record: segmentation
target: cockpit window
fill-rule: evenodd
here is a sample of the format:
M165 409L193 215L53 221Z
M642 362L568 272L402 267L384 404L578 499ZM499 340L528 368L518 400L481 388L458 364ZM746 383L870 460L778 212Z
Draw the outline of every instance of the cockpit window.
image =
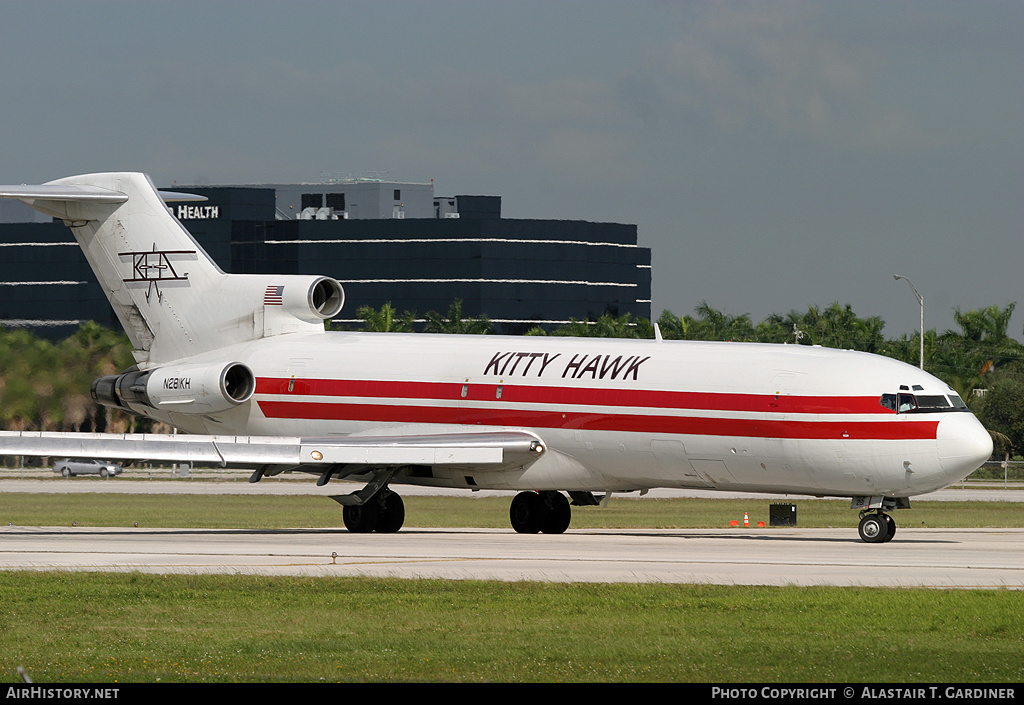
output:
M936 409L948 408L952 406L950 402L945 396L939 395L917 395L916 397L917 403L919 408Z
M952 411L969 411L968 407L955 392L950 391L947 395L938 395L912 394L905 392L897 394L882 394L879 402L882 407L900 413L918 413Z
M913 410L917 408L917 405L914 396L911 394L898 394L898 413L905 413Z

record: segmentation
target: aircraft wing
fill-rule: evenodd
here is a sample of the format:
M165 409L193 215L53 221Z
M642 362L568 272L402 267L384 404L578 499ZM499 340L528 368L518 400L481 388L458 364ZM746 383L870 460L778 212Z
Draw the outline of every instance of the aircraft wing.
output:
M323 472L333 465L376 467L396 467L408 465L461 465L496 469L521 466L534 461L544 453L544 447L538 436L522 431L498 431L450 434L349 436L310 438L275 436L228 436L177 434L122 434L26 431L22 432L0 432L0 455L15 455L183 462L242 467L280 466L316 473Z

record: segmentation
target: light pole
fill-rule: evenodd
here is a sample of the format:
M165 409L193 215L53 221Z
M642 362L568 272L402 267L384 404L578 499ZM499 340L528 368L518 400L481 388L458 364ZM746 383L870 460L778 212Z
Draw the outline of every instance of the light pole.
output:
M894 275L894 280L898 280L902 279L907 281L918 300L920 305L920 345L919 362L920 369L924 369L923 363L924 347L924 301L923 297L916 289L910 280L904 276L900 275Z

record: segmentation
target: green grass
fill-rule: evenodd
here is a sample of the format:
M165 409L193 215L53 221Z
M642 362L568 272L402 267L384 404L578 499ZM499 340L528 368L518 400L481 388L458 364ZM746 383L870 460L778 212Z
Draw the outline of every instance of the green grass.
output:
M0 572L0 678L13 682L19 664L38 682L200 682L381 681L618 682L641 681L733 682L1021 682L1024 623L1019 617L1020 593L1005 590L964 592L905 589L727 587L711 586L563 584L345 578L280 578L237 576Z
M1020 682L1024 677L1024 628L1019 591L596 584L504 583L461 581L0 571L0 681L16 682L19 664L38 682L381 682L899 682ZM0 494L0 524L45 525L244 528L340 527L340 506L320 497L66 494ZM723 527L747 511L752 522L767 520L768 502L763 500L613 499L608 508L574 508L573 528ZM408 527L508 527L508 498L406 497ZM920 503L895 515L902 526L1023 526L1020 503ZM856 526L857 514L843 501L797 501L799 526Z
M8 493L0 495L0 525L39 526L128 526L190 528L326 528L342 526L341 506L324 497L300 496L64 494L30 494ZM769 524L769 501L761 499L639 499L613 498L607 507L574 507L571 528L727 528L731 519L742 522L745 511L753 527L759 520ZM429 528L469 527L508 528L510 498L493 498L418 496L405 498L406 526ZM1002 502L915 502L912 509L895 511L894 516L901 527L924 526L935 528L1001 527L1024 528L1024 512L1020 503ZM858 515L845 500L797 500L797 525L804 528L825 527L848 527L856 531Z

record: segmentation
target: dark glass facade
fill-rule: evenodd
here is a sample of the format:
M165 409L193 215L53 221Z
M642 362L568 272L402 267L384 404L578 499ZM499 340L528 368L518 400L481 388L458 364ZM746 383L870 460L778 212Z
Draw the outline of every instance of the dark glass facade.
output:
M118 330L120 326L101 288L68 228L58 221L47 223L0 223L0 325L9 328L26 328L43 337L55 340L61 339L75 332L81 323L90 320Z
M320 274L338 278L346 290L346 305L335 322L358 329L355 312L363 304L377 308L389 301L398 311L413 310L421 317L430 310L446 313L453 300L462 299L465 316L489 315L500 333L521 333L538 324L551 328L571 319L595 318L605 313L650 318L651 278L650 248L638 247L636 225L568 221L501 219L499 197L458 197L459 218L332 220L276 220L273 189L236 187L176 187L209 197L201 208L189 203L192 210L173 211L225 272L244 273ZM54 339L72 333L80 321L92 319L104 325L117 325L108 304L68 229L59 223L0 223L0 304L0 322L27 327Z

